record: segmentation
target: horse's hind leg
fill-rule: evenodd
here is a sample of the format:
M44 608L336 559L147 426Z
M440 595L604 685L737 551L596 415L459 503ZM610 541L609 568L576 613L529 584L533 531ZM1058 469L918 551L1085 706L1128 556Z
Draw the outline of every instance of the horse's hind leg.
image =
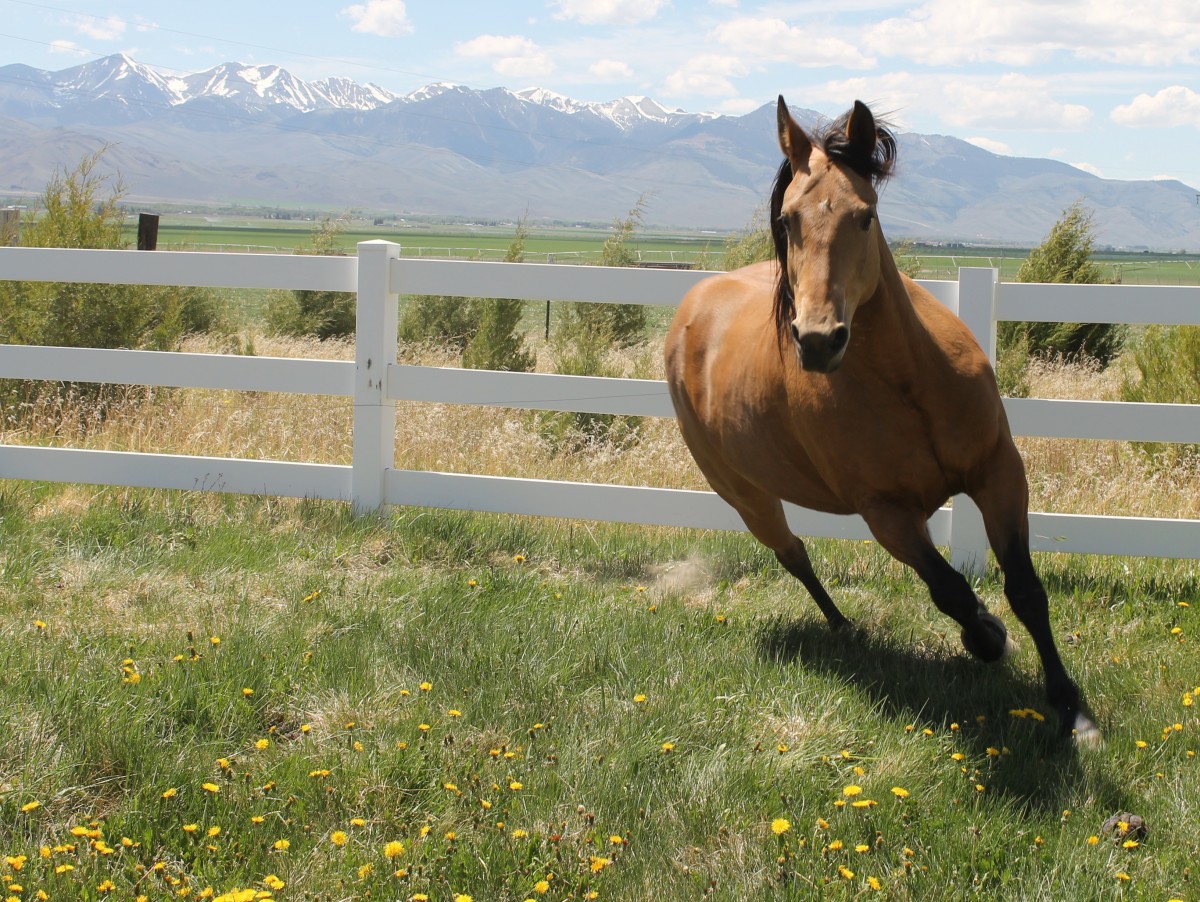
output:
M837 630L849 625L849 621L836 606L813 570L805 545L798 537L791 535L791 544L783 551L775 550L776 557L786 570L802 582L826 618L831 628Z
M742 491L733 496L720 492L737 510L752 535L773 551L781 565L802 583L824 615L832 629L837 630L849 625L849 620L840 612L815 573L804 543L790 531L780 500L747 484Z

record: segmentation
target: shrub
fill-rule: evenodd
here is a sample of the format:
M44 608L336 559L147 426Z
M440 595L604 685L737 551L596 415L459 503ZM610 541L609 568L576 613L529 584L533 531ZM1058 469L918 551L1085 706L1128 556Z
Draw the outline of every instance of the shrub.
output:
M516 299L474 298L423 295L414 297L407 302L401 316L398 330L401 340L411 343L431 343L451 346L462 352L462 366L469 368L510 371L528 371L534 368L535 356L524 347L524 339L519 328L524 312L525 302ZM523 262L528 228L526 221L521 219L505 257L505 262Z
M611 346L630 347L646 341L647 312L645 306L632 304L569 303L565 305L556 330L564 335L569 343L571 335L579 335L581 341L591 341L593 336L605 335ZM638 261L628 242L642 222L645 198L641 197L624 219L615 219L601 252L601 266L632 266Z
M213 292L200 288L0 281L0 343L99 348L174 350L186 333L212 330L222 323L222 310ZM118 204L125 191L118 175L107 196L102 196L107 178L95 171L105 149L86 156L72 170L55 174L40 200L40 211L30 216L21 231L21 244L28 247L102 249L125 248L121 230L124 215ZM117 390L102 391L100 385L58 385L55 390L64 398L96 402L96 416L102 418ZM44 389L6 383L0 394L0 402L8 406Z
M1134 360L1141 379L1125 379L1121 389L1122 399L1128 402L1200 404L1200 326L1165 327L1156 325L1147 328L1134 347ZM1200 460L1200 444L1186 444L1139 442L1134 444L1157 463L1168 465L1186 460Z
M356 328L356 295L351 292L325 291L299 289L288 292L276 291L269 296L265 317L269 328L276 334L298 336L314 336L322 340L354 336ZM338 242L338 238L345 229L345 220L326 216L314 227L308 245L297 249L296 254L341 256L345 255Z
M1079 201L1063 212L1043 242L1033 249L1015 277L1018 282L1097 284L1104 281L1100 269L1091 259L1094 243L1093 215ZM1023 335L1030 354L1075 360L1089 356L1105 366L1122 350L1125 335L1124 330L1113 324L1034 322L1002 322L997 330L1000 347L1014 346Z

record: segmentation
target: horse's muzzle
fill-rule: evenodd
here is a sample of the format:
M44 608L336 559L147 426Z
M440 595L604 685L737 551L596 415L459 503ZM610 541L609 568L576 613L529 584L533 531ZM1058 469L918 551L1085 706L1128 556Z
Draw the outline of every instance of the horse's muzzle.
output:
M839 325L829 332L807 332L802 334L793 323L792 330L801 367L807 371L821 373L831 373L840 366L849 341L850 331L847 325Z

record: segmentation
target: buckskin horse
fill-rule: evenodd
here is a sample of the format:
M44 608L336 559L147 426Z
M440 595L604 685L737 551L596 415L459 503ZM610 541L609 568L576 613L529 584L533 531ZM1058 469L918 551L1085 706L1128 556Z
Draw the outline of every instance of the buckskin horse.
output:
M1012 610L1028 631L1040 656L1048 698L1065 732L1081 745L1099 744L1100 731L1083 710L1079 690L1067 673L1052 637L1046 592L1032 565L1028 539L1028 487L1023 462L1013 441L990 362L966 326L930 294L898 271L879 224L876 187L891 173L897 153L894 135L862 102L811 138L794 120L781 96L777 110L779 144L784 156L771 194L770 221L776 259L710 277L692 288L682 301L666 339L665 358L669 389L683 437L708 483L738 512L748 528L807 589L834 630L848 623L816 576L804 544L787 526L782 501L829 513L861 515L879 544L926 582L934 604L961 625L962 646L986 663L999 660L1012 648L1005 628L931 542L926 520L951 496L963 492L979 506Z

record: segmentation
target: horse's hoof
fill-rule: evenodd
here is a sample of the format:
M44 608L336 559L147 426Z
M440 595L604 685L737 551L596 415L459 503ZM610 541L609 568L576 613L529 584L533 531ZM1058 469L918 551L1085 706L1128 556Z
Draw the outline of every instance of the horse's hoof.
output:
M1097 750L1103 748L1104 744L1103 736L1095 723L1082 713L1077 713L1070 731L1073 743L1077 748Z
M994 663L1009 658L1015 647L1002 621L986 611L981 611L978 616L979 627L973 634L964 628L961 633L961 640L964 648L975 657L986 663Z

